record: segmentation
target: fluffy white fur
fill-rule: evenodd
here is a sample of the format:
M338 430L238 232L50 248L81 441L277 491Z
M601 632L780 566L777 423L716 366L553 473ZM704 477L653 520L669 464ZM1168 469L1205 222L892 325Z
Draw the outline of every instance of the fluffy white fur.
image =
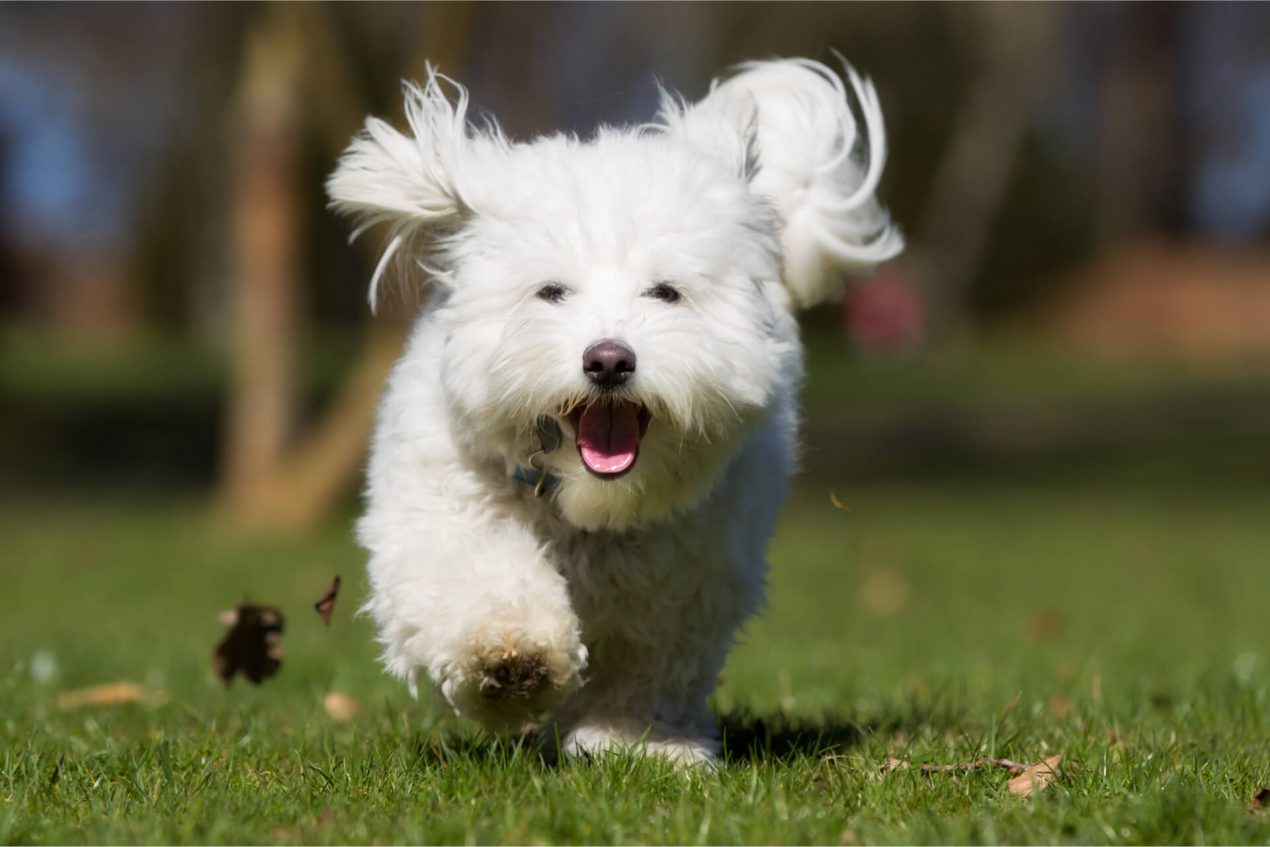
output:
M371 118L328 182L334 207L368 224L390 223L390 245L371 283L371 298L392 255L413 257L437 288L385 390L373 446L360 540L369 551L373 614L389 669L414 685L425 674L452 707L493 729L539 724L573 754L632 744L683 761L708 761L718 749L707 701L734 635L762 599L767 544L795 462L796 400L803 365L793 310L834 296L843 268L859 272L899 252L903 241L874 197L886 149L874 88L847 69L864 128L856 122L843 81L818 62L782 60L745 64L695 105L666 94L658 122L634 128L603 128L586 140L559 135L513 144L494 124L471 125L464 89L431 71L425 86L406 86L407 134ZM652 417L633 468L617 479L592 474L575 448L575 406L598 402L640 403ZM637 353L637 368L628 382L602 394L582 371L583 350L602 339L619 339ZM512 477L518 469L543 468L555 485L543 493ZM564 443L543 454L538 429L543 418L557 422ZM657 294L659 283L679 293L677 303Z

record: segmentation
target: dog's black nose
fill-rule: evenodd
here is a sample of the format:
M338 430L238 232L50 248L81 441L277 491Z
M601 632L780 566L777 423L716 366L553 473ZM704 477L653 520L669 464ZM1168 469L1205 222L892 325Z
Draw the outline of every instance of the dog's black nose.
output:
M594 385L609 388L619 386L626 382L636 370L636 354L630 347L620 341L610 340L603 340L588 347L583 354L583 370Z

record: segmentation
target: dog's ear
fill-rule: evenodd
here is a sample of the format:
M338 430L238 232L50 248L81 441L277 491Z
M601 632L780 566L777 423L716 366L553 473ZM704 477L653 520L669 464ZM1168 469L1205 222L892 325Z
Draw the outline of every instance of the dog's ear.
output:
M660 117L666 129L727 160L757 193L773 200L783 221L782 243L786 283L796 305L805 307L836 297L841 291L841 272L866 273L903 250L903 238L874 195L886 160L886 137L878 98L872 84L843 62L849 87L825 65L804 58L742 63L731 77L713 82L710 93L697 104L687 105L670 96L664 97ZM856 101L860 119L853 113L849 93Z
M466 119L468 100L466 89L428 66L426 84L404 83L405 111L410 134L403 134L382 120L369 117L362 132L350 143L326 185L333 210L353 216L357 223L354 238L370 226L385 222L391 225L391 239L371 279L368 301L374 311L378 282L391 258L401 246L419 235L434 242L457 228L473 211L462 187L462 177L478 148L490 142L503 143L498 129L490 123L483 132L470 129ZM453 103L444 93L441 82L448 83L456 93Z

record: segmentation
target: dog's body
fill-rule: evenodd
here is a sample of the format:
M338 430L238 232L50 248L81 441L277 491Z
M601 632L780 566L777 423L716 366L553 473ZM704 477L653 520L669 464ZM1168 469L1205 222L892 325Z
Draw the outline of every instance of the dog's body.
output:
M391 379L379 415L360 539L371 552L372 611L390 670L414 682L426 672L452 707L494 729L546 720L571 754L636 743L679 760L706 761L718 746L706 702L737 630L762 600L766 547L794 465L801 351L792 310L832 297L842 267L862 270L898 252L903 243L872 195L884 160L879 108L870 86L851 75L873 147L863 163L844 87L823 65L791 60L750 64L695 106L666 98L658 125L600 132L586 142L559 136L513 145L496 130L467 127L464 95L451 105L434 75L424 89L408 89L409 138L374 120L347 153L329 186L337 208L396 227L391 253L417 233L430 245L420 262L439 286Z

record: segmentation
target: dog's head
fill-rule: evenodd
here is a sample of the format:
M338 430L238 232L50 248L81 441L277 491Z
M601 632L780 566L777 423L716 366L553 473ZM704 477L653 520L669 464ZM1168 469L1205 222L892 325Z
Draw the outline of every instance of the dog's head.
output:
M538 468L556 478L551 495L565 518L580 527L622 529L649 523L698 500L781 392L793 390L802 366L790 307L823 300L837 288L834 267L866 267L899 251L902 241L872 196L884 157L876 100L869 85L851 76L871 136L868 162L861 161L855 123L841 81L818 64L798 60L750 65L691 107L667 94L658 124L600 131L587 140L558 136L511 144L495 126L469 127L464 90L447 99L435 73L424 87L407 86L408 136L373 118L345 155L328 186L337 208L395 228L388 253L372 281L371 300L387 257L405 247L439 286L436 318L446 338L440 367L455 434L476 454L503 459L509 468Z

